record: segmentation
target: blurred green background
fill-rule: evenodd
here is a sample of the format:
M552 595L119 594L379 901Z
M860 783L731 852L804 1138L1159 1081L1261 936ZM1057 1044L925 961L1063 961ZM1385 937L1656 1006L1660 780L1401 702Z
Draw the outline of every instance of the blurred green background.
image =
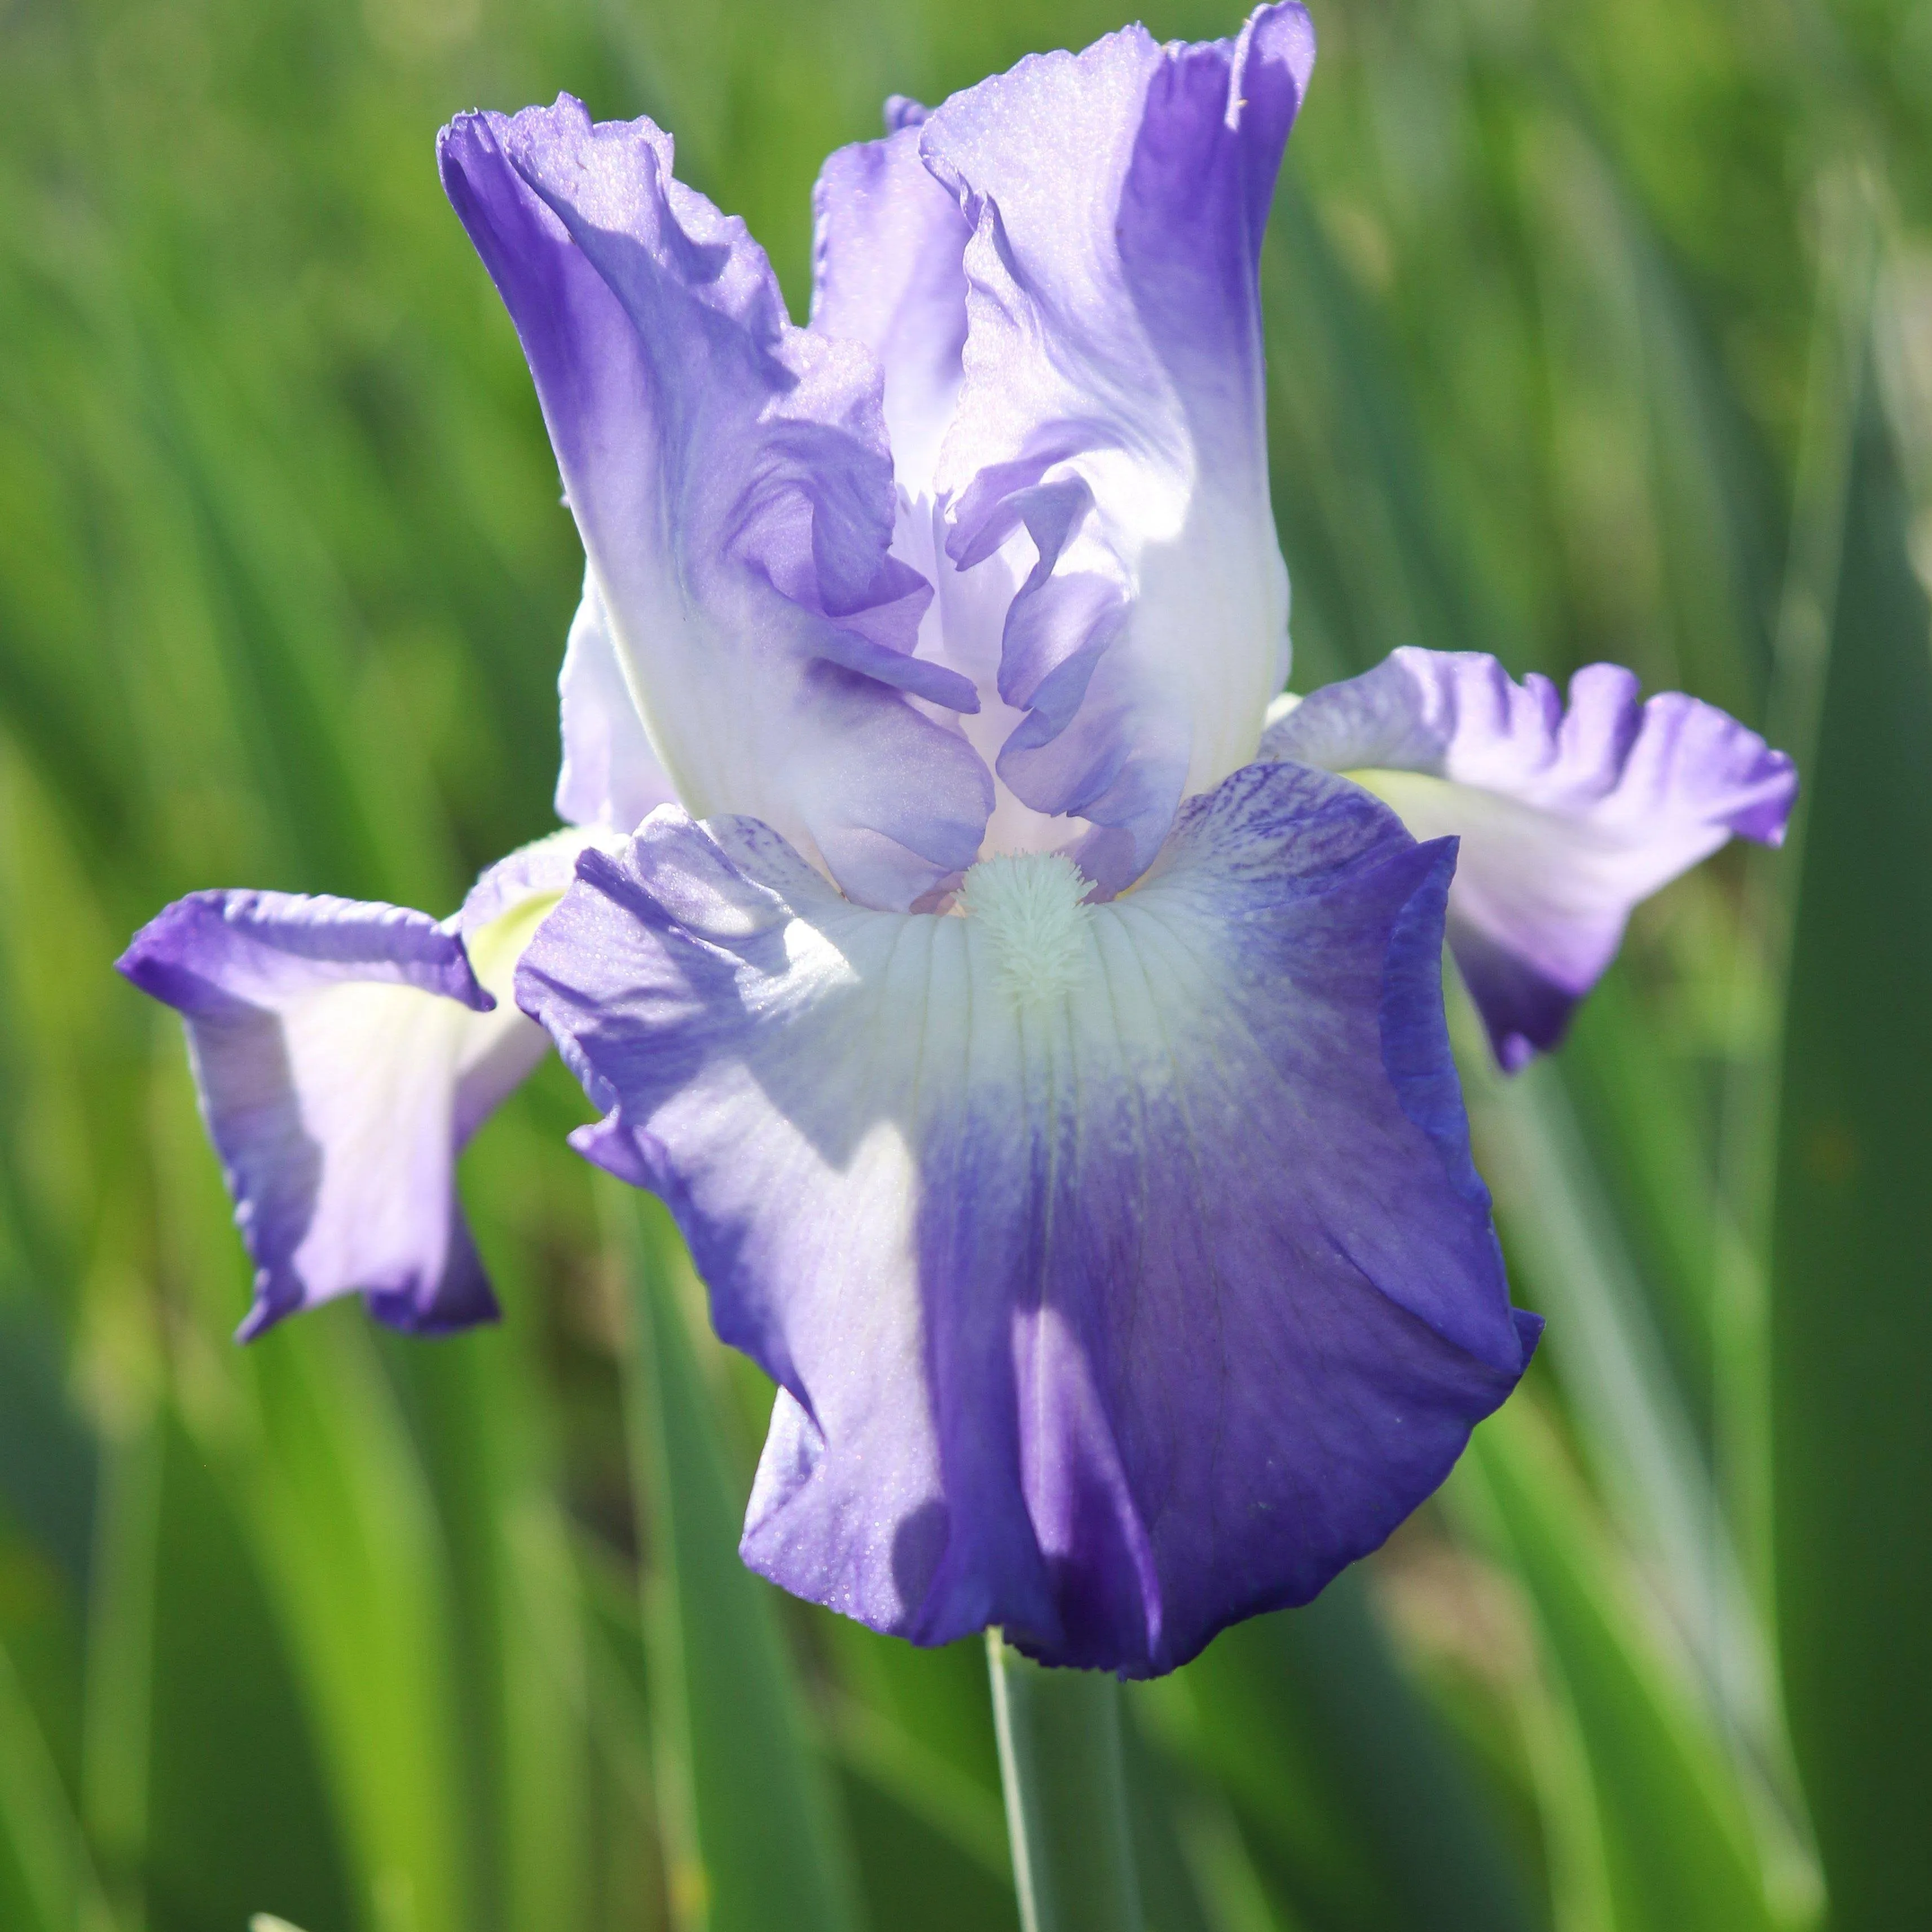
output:
M603 1186L562 1144L584 1105L555 1063L481 1135L463 1178L508 1316L490 1334L410 1346L341 1305L236 1348L248 1273L194 1109L178 1027L109 970L134 927L182 890L239 883L452 907L477 867L550 825L556 671L581 560L512 331L436 186L432 137L454 110L583 94L602 118L650 112L675 130L686 178L752 222L802 315L808 289L808 185L826 149L873 134L889 90L936 98L1033 49L1092 39L1124 0L0 0L0 1926L22 1932L238 1932L260 1910L316 1932L976 1931L1016 1922L980 1652L920 1654L776 1597L730 1553L770 1390L710 1340L688 1268L655 1206ZM1153 1932L1687 1932L1922 1926L1932 1918L1932 5L1912 0L1316 0L1322 52L1265 254L1275 499L1295 590L1296 687L1366 667L1399 643L1484 649L1557 674L1601 656L1731 708L1801 758L1806 802L1784 854L1730 853L1648 904L1562 1057L1506 1085L1468 1053L1472 1108L1521 1303L1551 1318L1544 1352L1436 1503L1310 1610L1251 1622L1128 1702L1138 1849ZM1233 4L1176 0L1147 14L1164 34L1232 32Z

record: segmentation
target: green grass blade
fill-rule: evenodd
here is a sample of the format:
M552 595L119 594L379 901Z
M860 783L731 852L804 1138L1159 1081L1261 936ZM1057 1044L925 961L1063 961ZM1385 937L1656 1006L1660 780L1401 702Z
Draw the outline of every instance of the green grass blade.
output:
M840 1788L868 1922L878 1928L915 1924L935 1932L1010 1932L1016 1916L1004 1824L998 1807L914 1740L856 1704L848 1704L834 1721L832 1741L842 1773Z
M202 1927L242 1924L252 1910L278 1908L320 1932L351 1927L356 1919L338 1815L288 1643L288 1630L260 1573L256 1555L205 1448L171 1420L163 1429L154 1588L146 1871L147 1932L199 1932Z
M1563 1378L1594 1466L1632 1529L1660 1558L1684 1639L1708 1678L1714 1695L1748 1708L1762 1702L1762 1642L1751 1625L1703 1448L1670 1367L1622 1228L1584 1144L1558 1068L1545 1060L1508 1079L1497 1075L1475 1048L1464 1056L1473 1127L1510 1251L1519 1265L1518 1298L1544 1313L1551 1325L1544 1346Z
M1516 1275L1516 1298L1550 1319L1543 1349L1559 1376L1600 1493L1612 1504L1624 1540L1644 1554L1653 1600L1646 1615L1676 1652L1730 1753L1737 1797L1755 1828L1767 1883L1796 1910L1817 1893L1818 1880L1792 1766L1774 1648L1690 1406L1655 1322L1658 1298L1647 1290L1628 1221L1618 1214L1607 1180L1584 1143L1562 1069L1544 1061L1505 1080L1478 1047L1462 1056L1474 1132ZM1632 1040L1631 1054L1655 1050L1654 1042Z
M700 1375L674 1271L687 1262L667 1212L655 1201L640 1198L612 1210L626 1227L632 1282L629 1406L638 1490L647 1509L648 1606L660 1814L667 1836L673 1906L681 1924L712 1932L764 1932L779 1924L804 1932L849 1932L858 1920L847 1851L831 1806L824 1768L810 1747L799 1684L778 1618L776 1592L743 1567L736 1552L743 1509L730 1480L711 1396Z
M311 1313L251 1346L248 1358L259 1389L262 1432L241 1484L247 1516L313 1715L358 1889L358 1910L370 1932L467 1932L472 1919L459 1814L464 1783L454 1677L449 1577L430 1487L364 1327L368 1317L354 1304Z
M822 1707L825 1737L841 1768L846 1808L869 1922L884 1928L926 1919L949 1932L1011 1927L1017 1912L982 1643L970 1639L932 1651L880 1635L850 1620L828 1613L812 1618L838 1685Z
M1931 1667L1925 1635L1932 1610L1932 1545L1921 1532L1921 1500L1932 1483L1932 1414L1924 1395L1932 1330L1926 1258L1932 1251L1932 1120L1925 1100L1932 1049L1932 662L1926 598L1907 557L1907 506L1895 449L1868 380L1856 393L1838 576L1816 748L1808 779L1786 1015L1773 1248L1772 1346L1777 1596L1794 1739L1816 1823L1836 1922L1848 1930L1910 1923L1932 1894Z
M475 1878L476 1922L465 1932L536 1932L581 1922L587 1907L584 1656L581 1606L569 1538L534 1436L514 1339L499 1328L429 1345L398 1337L383 1351L394 1379L404 1390L450 1557L454 1660L464 1754L465 1859Z
M0 1644L0 1922L22 1932L115 1932L115 1923L74 1808L8 1650Z
M1150 1736L1130 1692L1124 1714L1123 1749L1131 1830L1148 1932L1218 1932L1208 1899L1189 1856L1182 1818L1190 1796L1184 1774L1159 1743Z
M160 1462L159 1426L129 1421L106 1447L90 1572L81 1806L87 1832L116 1910L125 1918L138 1923L147 1846L154 1648L154 1598L159 1525Z
M100 1460L94 1439L74 1412L61 1386L57 1358L48 1323L32 1305L0 1302L0 1499L27 1535L58 1566L77 1594L85 1596L90 1570Z
M1251 1620L1225 1633L1174 1682L1138 1693L1156 1730L1223 1788L1313 1925L1406 1927L1422 1916L1440 1931L1509 1932L1538 1922L1526 1888L1433 1714L1402 1676L1374 1616L1363 1576L1348 1571L1306 1608Z
M1776 1896L1778 1874L1767 1872L1752 1817L1700 1687L1653 1633L1654 1622L1630 1564L1532 1400L1520 1396L1480 1427L1448 1492L1472 1521L1482 1522L1527 1594L1543 1642L1544 1662L1574 1717L1586 1759L1616 1932L1741 1932L1802 1922L1805 1900Z

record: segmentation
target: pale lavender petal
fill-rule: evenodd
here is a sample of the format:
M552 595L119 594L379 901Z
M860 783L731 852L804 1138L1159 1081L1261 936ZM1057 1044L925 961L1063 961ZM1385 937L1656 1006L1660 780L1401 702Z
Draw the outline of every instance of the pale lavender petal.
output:
M1448 938L1503 1065L1513 1070L1561 1040L1574 1006L1614 958L1631 908L1736 835L1779 844L1798 787L1792 760L1718 709L1679 693L1660 694L1640 703L1634 676L1609 664L1586 667L1571 680L1568 711L1553 685L1534 673L1518 684L1492 657L1403 647L1372 670L1285 706L1264 736L1264 755L1349 774L1394 806L1418 837L1459 836L1462 854L1449 903Z
M1265 706L1286 675L1288 590L1269 506L1257 262L1277 167L1313 61L1313 31L1299 5L1262 8L1236 43L1161 46L1133 27L1076 55L1036 56L936 109L920 130L921 153L971 223L964 390L939 463L938 488L954 500L950 554L962 568L1015 548L1034 562L1007 617L998 694L1028 714L1004 743L998 775L1028 806L1112 830L1088 856L1118 886L1150 861L1183 797L1206 790L1254 755Z
M183 1013L204 1118L223 1165L243 1237L256 1267L254 1304L240 1333L249 1340L291 1312L358 1291L379 1319L416 1333L441 1333L495 1317L496 1306L464 1220L455 1186L455 1156L481 1122L543 1057L548 1040L506 998L517 956L567 881L584 837L572 834L515 855L484 876L457 920L439 924L417 911L337 899L242 891L199 892L169 907L136 935L118 967L136 986Z
M791 1590L920 1642L940 1643L992 1622L1047 1660L1144 1675L1174 1667L1234 1618L1305 1598L1382 1538L1444 1476L1474 1424L1514 1385L1540 1324L1511 1310L1444 1034L1439 982L1442 911L1454 848L1417 845L1360 789L1292 766L1256 766L1184 808L1157 864L1130 895L1082 908L1078 876L1063 858L1009 859L968 875L965 916L884 914L844 902L765 826L659 812L620 856L590 854L519 970L518 998L548 1026L605 1118L578 1141L590 1157L669 1202L712 1292L716 1325L782 1384L742 1546L752 1565Z
M584 594L570 630L560 682L563 755L555 799L556 812L567 823L630 831L659 804L677 802L675 789L652 747L618 660L595 578L586 572Z
M814 259L811 328L816 332L865 344L884 373L884 410L898 484L914 499L929 494L938 448L958 398L967 322L964 252L971 232L954 196L934 179L920 159L919 130L925 111L897 98L887 106L895 130L884 140L840 148L826 160L814 190Z
M439 143L444 184L517 323L625 677L678 796L697 812L751 812L779 826L857 899L887 905L908 904L971 860L991 806L991 776L968 744L918 707L970 709L978 701L968 680L911 651L930 587L888 553L896 500L876 366L866 349L792 327L765 257L743 228L673 178L670 139L646 121L593 126L580 104L564 96L552 109L460 117Z

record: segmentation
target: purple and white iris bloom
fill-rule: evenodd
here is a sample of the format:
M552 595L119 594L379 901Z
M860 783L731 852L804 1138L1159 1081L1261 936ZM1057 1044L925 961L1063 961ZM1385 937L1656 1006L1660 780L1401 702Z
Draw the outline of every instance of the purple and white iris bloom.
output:
M205 893L172 907L137 938L125 970L188 1016L204 1103L261 1276L250 1333L290 1309L351 1288L405 1326L448 1327L490 1308L453 1190L457 1148L553 1038L603 1117L574 1137L586 1156L670 1204L710 1290L715 1325L780 1385L742 1546L752 1566L794 1592L926 1644L995 1624L1040 1658L1147 1676L1181 1664L1232 1619L1310 1598L1426 1496L1522 1372L1540 1323L1511 1309L1448 1043L1439 976L1445 926L1507 1061L1554 1039L1638 899L1737 830L1775 838L1792 790L1788 766L1722 714L1677 697L1636 709L1623 673L1583 673L1567 720L1544 683L1514 686L1491 661L1403 651L1366 678L1286 701L1288 586L1268 504L1256 260L1276 170L1314 57L1303 10L1264 7L1234 43L1159 46L1139 29L1022 64L931 111L895 100L886 137L832 155L819 181L812 325L797 328L746 230L674 178L670 138L648 122L594 125L580 104L458 118L440 143L443 181L520 334L589 562L562 675L564 833L493 870L455 920L269 895Z

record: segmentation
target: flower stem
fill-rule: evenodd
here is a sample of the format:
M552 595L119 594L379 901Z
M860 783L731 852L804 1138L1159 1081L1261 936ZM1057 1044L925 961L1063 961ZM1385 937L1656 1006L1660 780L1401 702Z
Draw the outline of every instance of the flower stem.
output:
M1023 1932L1143 1932L1121 1751L1120 1690L1116 1680L1101 1672L1036 1666L1005 1644L998 1629L987 1632L989 1671L1014 1872Z

